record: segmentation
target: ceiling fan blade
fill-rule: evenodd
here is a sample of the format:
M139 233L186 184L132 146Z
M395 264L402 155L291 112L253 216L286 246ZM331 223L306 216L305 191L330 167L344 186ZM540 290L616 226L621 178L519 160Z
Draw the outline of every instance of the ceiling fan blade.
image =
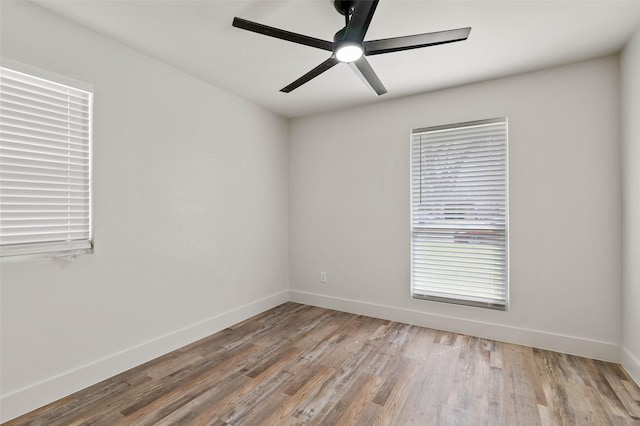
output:
M366 55L373 55L406 50L442 44L466 40L471 30L471 27L456 29L408 36L392 38L367 41L363 43Z
M378 3L378 0L356 0L355 3L354 10L345 31L344 40L346 40L358 43L362 43L367 31Z
M288 93L311 80L334 66L340 62L332 55L330 58L319 65L292 83L280 90L281 92Z
M349 63L349 64L356 74L378 95L382 95L388 92L364 56L361 57L361 58L354 62Z
M333 51L334 43L327 41L299 34L276 28L257 23L240 18L234 17L232 26L239 28L276 38L325 50L329 51Z

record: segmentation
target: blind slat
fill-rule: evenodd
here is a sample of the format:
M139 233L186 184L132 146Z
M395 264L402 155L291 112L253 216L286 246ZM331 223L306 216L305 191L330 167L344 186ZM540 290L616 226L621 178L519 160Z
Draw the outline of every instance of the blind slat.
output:
M85 129L87 132L89 129L89 124L87 119L70 117L66 114L54 112L32 107L30 108L26 105L15 102L10 102L3 98L0 102L0 107L9 115L15 118L27 117L38 122L51 122L68 125L73 125Z

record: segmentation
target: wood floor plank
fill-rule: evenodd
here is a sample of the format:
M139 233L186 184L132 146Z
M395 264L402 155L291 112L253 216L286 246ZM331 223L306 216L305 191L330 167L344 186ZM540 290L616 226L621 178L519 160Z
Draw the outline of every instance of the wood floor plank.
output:
M490 365L488 372L488 397L487 420L487 425L499 425L506 424L505 398L504 387L504 373L502 368L494 367Z
M157 426L167 426L191 424L212 406L215 405L227 396L226 389L235 389L243 386L251 380L247 376L240 374L233 374L228 376L215 386L200 394L172 412L154 423ZM125 424L135 424L135 419L131 419Z
M325 316L326 320L313 323L301 327L301 332L296 335L292 340L292 345L307 350L311 347L316 347L325 344L329 340L335 343L339 338L340 334L339 330L343 327L345 322L351 320L351 318L336 314L337 315Z
M468 400L465 404L469 406L468 414L474 418L467 420L473 420L476 425L488 425L494 423L489 423L490 385L489 380L487 380L491 373L491 366L490 364L492 344L483 339L478 339L473 357L467 361L474 364L473 373L466 388L460 389L460 394L465 395Z
M297 349L291 348L284 358L281 359L257 376L248 381L239 387L230 389L226 397L217 403L212 405L197 418L193 422L194 425L207 424L213 419L231 415L234 411L234 406L239 405L246 406L247 402L253 398L255 399L260 398L260 392L266 392L275 387L280 386L284 381L292 375L281 368L297 355Z
M369 426L374 425L376 420L378 416L378 412L380 408L378 405L371 403L367 403L361 416L357 421L356 426Z
M404 348L403 355L409 358L416 359L423 359L428 352L432 349L435 337L438 331L436 330L418 327L417 330L410 343Z
M633 398L622 383L620 382L628 377L621 373L618 366L613 366L603 362L599 362L601 371L602 371L604 376L618 398L628 413L633 419L640 420L640 403Z
M536 397L535 382L535 378L530 375L536 367L529 364L533 363L533 352L531 348L515 345L504 345L502 355L503 367L505 382L505 387L507 422L512 421L520 421L530 425L540 425L540 419L537 407L539 398ZM556 390L564 392L563 388L560 387ZM565 394L562 398L566 401L566 396Z
M603 406L613 423L617 424L616 418L623 418L627 415L626 410L613 389L609 384L597 363L598 361L585 358L580 358L581 367L584 371L583 376L583 381L589 386L595 389Z
M365 373L359 372L352 376L345 386L343 392L339 393L334 393L330 398L328 403L324 405L314 420L321 424L332 425L336 425L341 417L352 403L371 380L373 378Z
M289 302L8 422L6 425L251 425L298 425L302 424L377 425L587 425L640 426L640 390L620 365L452 333Z
M148 388L141 388L137 396L130 401L126 405L120 412L126 416L130 415L156 400L163 397L184 384L200 376L204 372L221 364L227 359L233 358L239 354L243 353L252 348L250 345L236 347L232 350L223 352L204 363L194 366L188 366L166 377L166 380L161 380L154 382L152 387Z
M640 403L640 388L637 386L631 380L633 379L629 379L627 380L621 380L622 384L629 394L630 397L636 401Z
M335 369L327 367L323 367L314 374L293 394L282 403L279 408L272 413L264 422L265 425L278 425L290 422L294 413L304 400L310 398L318 392L326 381L335 374Z
M376 393L371 402L378 405L385 405L393 389L398 385L398 381L403 377L402 374L408 366L409 358L403 357L397 357L391 369L382 374L381 376L384 380L380 388Z
M447 404L455 385L453 378L459 366L457 361L460 355L460 346L454 345L455 339L440 339L441 343L433 344L433 350L428 353L424 360L417 360L418 367L412 370L413 378L413 384L406 397L402 408L394 419L393 424L420 424L421 421L427 424L437 424ZM432 389L439 389L434 393Z
M613 425L612 421L610 417L606 412L602 403L596 391L591 387L570 382L565 385L569 404L576 408L573 410L575 418L575 424L579 425L591 423L604 426Z
M109 395L117 395L130 388L129 384L121 380L116 382L110 381L102 386L93 386L86 389L81 398L73 395L48 405L34 412L34 418L39 419L42 424L51 424L51 425L68 423L68 419L72 419L79 412L92 409L96 403L104 398L108 398Z
M127 418L131 423L146 424L153 423L159 421L172 413L176 410L195 399L202 394L213 388L217 387L221 384L238 383L237 379L242 369L242 362L249 356L258 352L259 348L250 346L243 351L236 353L235 356L229 358L223 363L217 364L217 368L213 369L203 370L201 374L195 376L190 380L185 380L177 387L136 410L130 413Z
M414 372L418 367L418 361L409 359L405 367L400 373L383 405L379 408L374 425L390 425L394 424L394 419L400 414L406 399L416 379Z
M324 418L342 396L344 396L354 383L358 383L361 375L359 368L375 348L370 345L363 345L360 351L351 355L321 387L318 393L312 398L306 401L293 415L302 421L309 421L316 422L320 419Z
M348 406L344 410L340 410L336 406L335 415L338 419L335 423L336 425L347 426L357 424L363 416L365 411L369 406L368 402L372 400L384 381L383 377L375 376L369 376L366 384L360 390ZM329 420L327 416L324 421ZM372 416L370 413L368 417Z

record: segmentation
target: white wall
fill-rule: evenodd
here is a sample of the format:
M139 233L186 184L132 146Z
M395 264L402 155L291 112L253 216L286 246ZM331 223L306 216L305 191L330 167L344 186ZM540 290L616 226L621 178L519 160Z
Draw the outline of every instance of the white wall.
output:
M621 340L625 365L636 377L640 352L640 272L637 260L640 255L640 189L637 165L640 161L639 111L640 35L626 47L622 58L625 146L625 247L624 318L621 284L621 217L618 75L617 56L291 121L287 153L287 122L269 112L25 2L2 2L0 53L7 57L91 83L95 86L95 253L73 262L43 261L0 265L1 377L0 422L262 311L287 299L288 273L292 300L616 361ZM495 117L510 117L511 310L502 312L409 299L409 134L412 128ZM328 272L328 283L319 284L319 271Z
M290 293L293 300L381 317L604 359L617 361L621 332L621 212L618 74L618 57L609 57L533 73L465 86L292 121L290 127L289 180L290 224ZM509 117L510 207L510 310L506 312L409 299L410 236L409 207L409 134L415 128L503 116ZM327 271L327 284L319 283L319 271Z
M288 279L287 190L287 122L276 115L25 2L2 2L1 51L3 56L95 85L94 179L95 211L95 253L71 263L49 260L1 265L1 361L2 421L15 416L251 316L287 300Z
M636 382L640 384L640 29L635 35L627 44L621 55L621 85L622 107L623 141L623 224L624 228L623 243L623 334L621 360L627 370L634 378Z

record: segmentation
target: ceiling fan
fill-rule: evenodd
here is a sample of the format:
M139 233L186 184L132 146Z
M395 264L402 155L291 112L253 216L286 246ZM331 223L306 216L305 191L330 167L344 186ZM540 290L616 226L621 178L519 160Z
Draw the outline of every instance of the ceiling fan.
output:
M332 52L330 58L279 91L288 93L328 70L340 62L348 63L354 71L378 96L388 92L375 73L365 57L380 54L400 51L460 41L467 39L471 29L470 27L451 30L375 40L363 41L379 0L334 0L334 8L345 17L345 26L335 34L333 42L323 40L272 27L235 17L233 21L233 26L238 28Z

